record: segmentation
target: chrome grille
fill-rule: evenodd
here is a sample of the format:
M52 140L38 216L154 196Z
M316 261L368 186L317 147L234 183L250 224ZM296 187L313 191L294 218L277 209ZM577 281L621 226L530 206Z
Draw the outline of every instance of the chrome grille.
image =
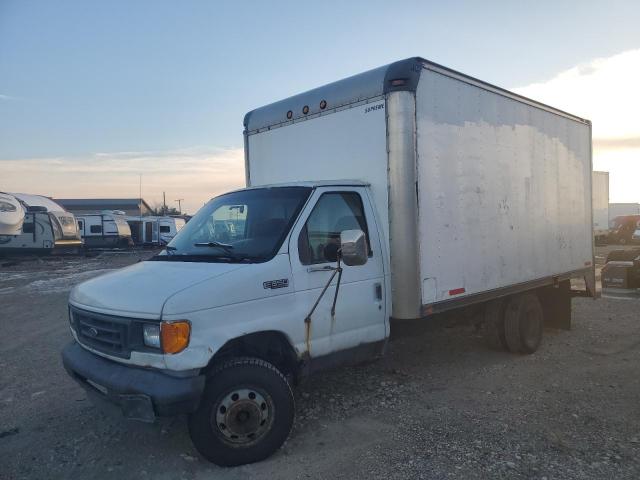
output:
M130 356L128 337L131 320L126 318L103 315L72 308L71 312L75 331L78 338L79 342L91 348L109 355L129 358Z

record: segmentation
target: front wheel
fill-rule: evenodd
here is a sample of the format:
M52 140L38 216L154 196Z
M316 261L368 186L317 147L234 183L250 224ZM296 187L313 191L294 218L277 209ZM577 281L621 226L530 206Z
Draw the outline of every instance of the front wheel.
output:
M209 376L199 408L189 418L188 425L191 438L197 450L207 459L220 466L233 466L256 462L267 458L280 448L290 433L294 417L294 397L286 378L275 366L263 360L255 358L237 358L225 361L215 368Z

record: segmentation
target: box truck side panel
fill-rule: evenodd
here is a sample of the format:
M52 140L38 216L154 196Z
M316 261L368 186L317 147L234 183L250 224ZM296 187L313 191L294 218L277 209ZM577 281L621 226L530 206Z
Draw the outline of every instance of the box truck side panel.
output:
M591 223L591 172L590 125L444 74L426 69L421 74L416 94L417 148L417 172L419 187L419 245L423 304L430 304L581 270L590 266L593 260Z
M303 120L284 126L248 135L247 144L251 186L255 186L287 182L330 180L358 180L370 183L376 207L385 235L384 241L388 243L387 174L387 160L385 103L383 98L378 98L350 106L336 112Z

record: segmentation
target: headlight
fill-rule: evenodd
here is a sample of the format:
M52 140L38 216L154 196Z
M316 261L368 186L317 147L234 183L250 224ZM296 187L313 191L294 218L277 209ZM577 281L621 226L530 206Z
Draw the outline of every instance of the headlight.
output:
M7 202L1 201L0 202L0 212L14 212L17 210L15 205L12 204Z
M187 321L176 321L172 322L161 322L161 340L163 352L171 354L177 353L185 349L188 345L190 337L190 323Z
M143 324L143 337L144 345L155 348L161 348L160 339L160 326L156 324Z

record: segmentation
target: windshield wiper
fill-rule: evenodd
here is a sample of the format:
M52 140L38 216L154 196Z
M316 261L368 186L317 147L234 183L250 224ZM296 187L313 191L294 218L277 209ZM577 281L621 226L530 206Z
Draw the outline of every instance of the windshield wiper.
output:
M209 242L198 242L194 244L194 246L199 247L215 247L222 248L226 250L232 250L233 248L232 244L227 244L216 241L211 241Z

